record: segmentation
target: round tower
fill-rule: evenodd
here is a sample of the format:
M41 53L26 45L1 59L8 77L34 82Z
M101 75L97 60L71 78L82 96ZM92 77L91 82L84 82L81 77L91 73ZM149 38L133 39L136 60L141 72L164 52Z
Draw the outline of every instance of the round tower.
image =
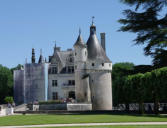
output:
M90 93L89 93L90 91L89 87L88 83L89 85L89 80L86 78L83 77L86 75L85 69L85 65L87 60L87 49L86 45L83 40L81 36L81 32L79 29L79 35L77 40L75 44L74 45L74 58L75 66L74 64L75 68L75 91L76 99L78 103L89 102L90 97Z
M89 38L87 42L87 48L88 54L86 66L86 70L89 75L89 81L91 93L91 98L92 106L93 110L112 110L112 84L111 75L112 67L112 63L106 55L105 51L104 50L98 40L96 34L96 25L95 27L93 20L90 29L90 34Z

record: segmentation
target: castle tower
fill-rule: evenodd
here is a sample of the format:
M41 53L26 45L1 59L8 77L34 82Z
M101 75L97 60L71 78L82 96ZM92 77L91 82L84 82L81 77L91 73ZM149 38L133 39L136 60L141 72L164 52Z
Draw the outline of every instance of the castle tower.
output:
M88 59L87 57L86 70L88 75L89 73L89 81L91 93L91 99L93 110L112 110L112 84L111 79L112 63L106 55L106 54L104 50L98 40L96 34L96 26L95 26L93 21L92 20L92 24L90 27L90 35L88 40L87 43Z
M85 64L87 60L87 49L86 45L83 40L81 36L81 30L79 30L79 35L75 44L74 45L74 50L75 54L74 52L75 57L74 55L75 67L75 85L76 99L78 103L90 102L90 94L89 81L88 79L84 79L85 71Z

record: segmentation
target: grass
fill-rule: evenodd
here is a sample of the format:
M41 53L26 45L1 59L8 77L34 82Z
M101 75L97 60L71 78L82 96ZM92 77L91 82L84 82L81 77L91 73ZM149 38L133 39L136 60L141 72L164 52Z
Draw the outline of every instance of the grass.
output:
M151 125L139 125L141 126L137 125L139 126L87 126L81 127L83 126L75 127L77 126L71 127L45 127L48 128L167 128L167 125L153 125L155 126Z
M139 126L88 126L80 127L82 126L76 127L77 126L71 127L45 127L48 128L167 128L167 125L156 125L152 126L154 125L150 125L144 126L145 125L141 125Z
M17 115L2 117L0 117L0 126L4 126L21 125L28 125L47 124L62 124L81 123L103 123L120 122L167 122L167 116L162 115L160 116L152 116L144 115L146 116L132 115L117 115L103 114L99 114L81 115L50 115L43 114L39 115ZM114 127L116 127L115 125Z

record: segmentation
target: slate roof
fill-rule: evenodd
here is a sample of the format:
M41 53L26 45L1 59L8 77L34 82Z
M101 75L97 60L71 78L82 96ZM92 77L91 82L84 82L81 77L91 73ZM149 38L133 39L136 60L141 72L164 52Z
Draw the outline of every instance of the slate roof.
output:
M62 64L63 68L66 64L67 63L67 59L72 55L73 57L73 51L72 50L70 51L56 51L56 54L55 52L51 59L51 63L53 63L53 59L57 59L55 60L58 61Z
M81 34L80 33L75 44L74 43L74 48L76 46L85 47L86 47L86 46L82 38Z
M94 25L90 27L90 34L89 38L87 42L88 57L88 60L96 61L97 60L101 60L103 62L109 62L109 63L111 62L107 56L106 55L106 54L98 40L96 34L96 32L92 32L92 31L96 31L96 29ZM94 30L91 30L92 29Z

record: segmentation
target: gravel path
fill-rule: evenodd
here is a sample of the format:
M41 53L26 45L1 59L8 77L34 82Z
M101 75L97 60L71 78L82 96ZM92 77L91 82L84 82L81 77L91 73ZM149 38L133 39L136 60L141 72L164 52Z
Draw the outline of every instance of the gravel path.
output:
M129 122L127 123L87 123L73 124L52 124L38 125L32 125L18 126L0 126L0 128L29 128L34 127L32 128L37 127L35 128L41 127L39 128L46 127L57 127L72 126L100 126L115 125L167 125L167 122Z

